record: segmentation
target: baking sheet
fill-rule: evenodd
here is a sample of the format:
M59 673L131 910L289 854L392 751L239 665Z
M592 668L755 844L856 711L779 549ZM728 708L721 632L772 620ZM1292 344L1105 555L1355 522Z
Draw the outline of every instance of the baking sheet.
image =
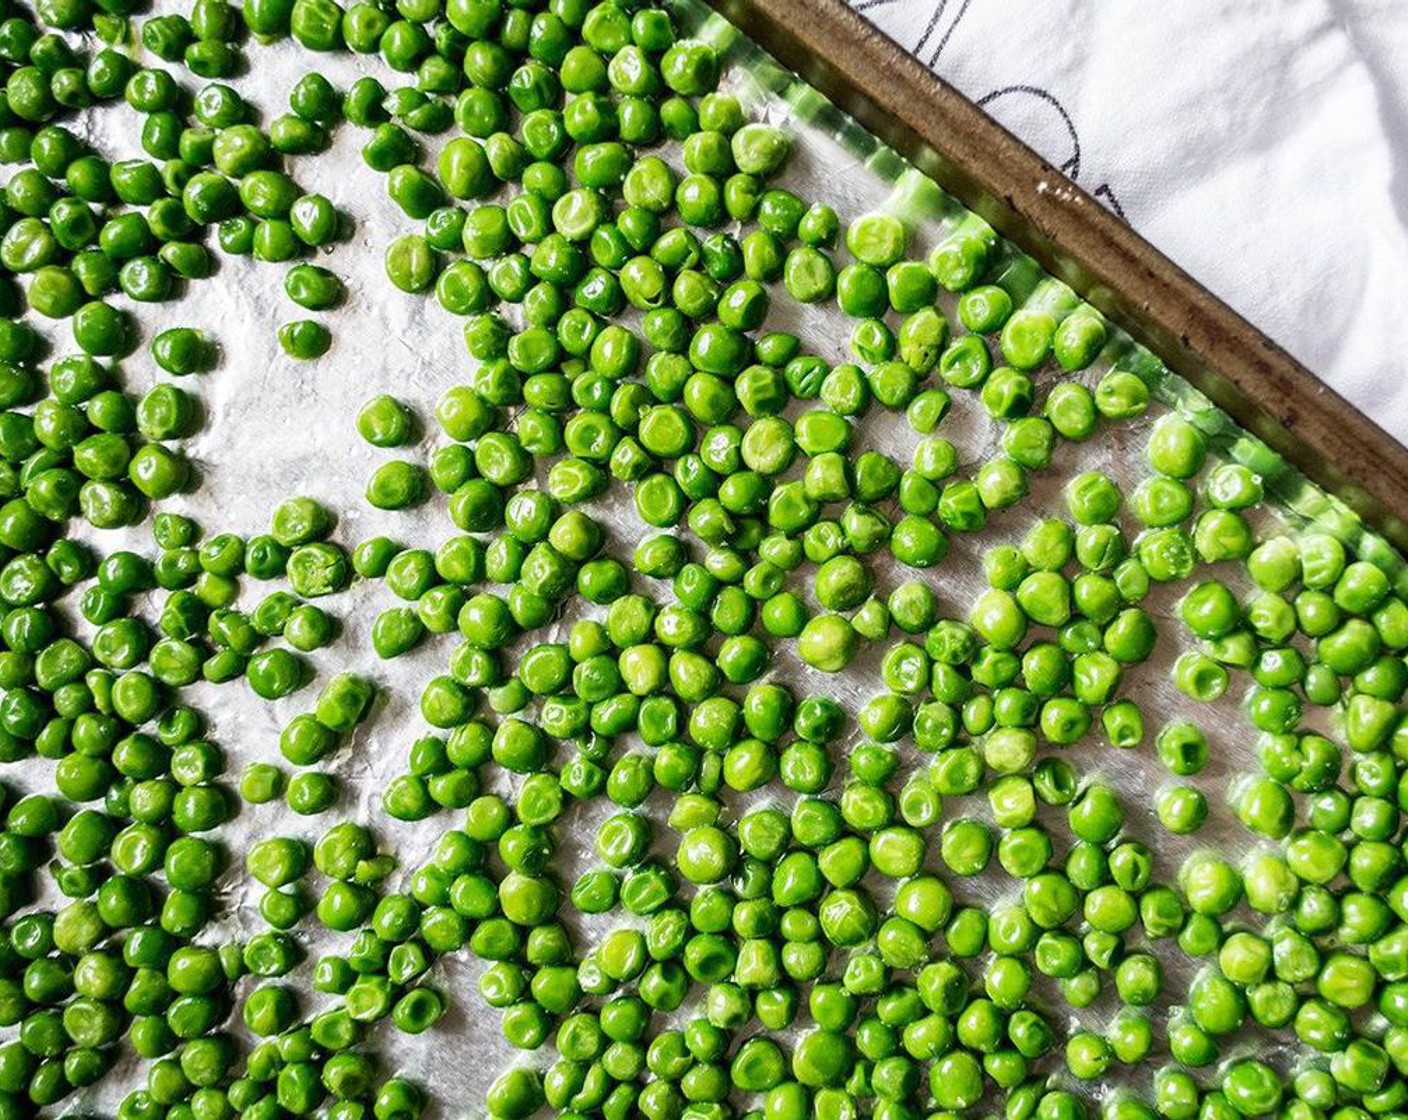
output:
M357 154L366 134L344 124L327 153L288 161L304 190L323 192L356 222L352 239L314 257L346 281L348 303L326 317L335 334L331 351L314 363L285 358L274 335L280 323L306 315L281 292L284 267L222 257L220 271L165 306L132 305L147 339L168 326L196 325L214 331L223 356L213 373L181 382L203 397L207 423L184 448L200 467L200 487L162 506L192 515L209 531L262 532L275 503L292 493L313 495L341 514L335 538L347 545L379 532L428 548L455 534L439 495L420 509L391 515L368 508L361 497L366 478L387 456L358 439L352 422L362 401L385 391L415 406L428 433L411 458L438 446L430 411L441 393L473 372L456 321L427 296L401 294L383 278L382 250L394 237L413 228ZM1233 776L1255 768L1254 733L1242 714L1245 676L1215 705L1198 705L1172 687L1168 669L1189 641L1174 613L1178 588L1156 588L1146 605L1160 625L1159 648L1150 663L1127 672L1122 694L1139 698L1150 731L1140 751L1115 752L1096 731L1066 753L1084 776L1112 783L1126 802L1127 834L1156 848L1156 878L1172 884L1184 854L1205 845L1241 855L1256 847L1226 803ZM353 818L373 826L409 871L459 815L444 813L416 825L390 821L379 808L379 791L404 768L407 749L426 730L416 710L420 687L443 667L456 638L440 636L394 662L379 662L370 651L369 631L376 612L397 602L379 583L360 583L324 604L343 620L340 639L312 657L322 678L343 668L370 674L381 688L375 713L326 767L343 779L340 805L322 818L298 818L277 805L249 806L218 833L235 855L221 890L227 913L200 937L206 942L258 932L257 888L247 889L239 856L254 837L279 833L314 838L336 819ZM927 574L876 564L878 591L917 576L932 583L946 616L963 617L982 586L981 551L999 542L1018 541L1035 521L1064 512L1060 483L1079 469L1101 468L1128 492L1148 472L1141 455L1145 435L1158 415L1177 408L1211 434L1220 458L1249 462L1268 477L1284 510L1261 509L1259 524L1295 531L1309 520L1335 529L1402 579L1403 565L1385 544L1365 535L1355 518L1234 427L1201 396L1123 340L1081 379L1093 383L1115 357L1148 373L1159 401L1138 424L1102 425L1096 437L1079 446L1064 442L1024 503L994 515L980 534L953 537L948 562ZM729 50L724 81L762 116L796 133L796 152L781 184L850 218L877 207L896 207L916 223L912 251L922 257L960 217L960 209L813 92L797 85L702 6L688 0L674 5L685 25ZM451 1010L436 1028L416 1038L382 1027L370 1037L387 1073L400 1072L432 1087L431 1117L480 1116L483 1094L496 1075L514 1061L546 1066L552 1050L523 1055L502 1041L496 1012L486 1012L473 989L481 968L465 951L436 965L430 979L450 997ZM210 736L226 751L232 779L252 760L278 760L277 731L292 716L311 707L318 683L274 704L257 699L243 683L193 686L189 697L211 720ZM1213 807L1207 826L1193 838L1168 837L1154 818L1152 793L1170 781L1151 748L1157 727L1189 717L1206 731L1213 750L1209 768L1195 780ZM282 112L292 83L313 65L343 89L364 72L393 84L373 59L309 54L289 41L249 49L255 72L230 82L269 119ZM880 648L870 648L839 678L809 670L783 644L769 678L838 697L851 711L879 691ZM798 306L776 297L766 328L798 332L809 350L837 363L848 359L848 322L832 310ZM995 451L1000 432L972 395L955 391L953 413L942 428L969 470ZM615 808L599 802L572 808L560 824L557 869L566 884L591 862L594 824ZM137 115L125 106L107 106L81 115L83 129L101 152L115 158L136 155ZM905 464L916 440L901 415L871 412L860 425L855 446L879 448ZM109 1114L143 1076L142 1064L128 1058L92 1091L65 1104ZM613 550L625 553L645 530L620 489L590 507L609 525ZM991 903L1021 894L995 863L987 874L966 882L946 874L960 902ZM1177 1004L1200 965L1163 942L1156 949L1169 975L1155 1017ZM307 962L291 975L310 1013L330 1002L306 989L313 959L351 940L315 929L309 921ZM27 790L52 789L51 764L35 761L11 768L7 777ZM130 530L87 534L99 548L150 548L147 525ZM122 366L128 386L139 392L164 377L140 350ZM1289 1065L1295 1049L1249 1033L1226 1051L1247 1047ZM990 819L984 795L946 801L946 815ZM1118 1084L1147 1085L1147 1072L1115 1069L1106 1081L1080 1090L1100 1096ZM727 795L735 815L763 799L789 806L794 796L779 787L754 796ZM1035 996L1058 1024L1070 1019L1060 998L1040 979ZM629 916L590 919L577 927L584 946ZM1109 992L1079 1020L1098 1030L1117 1009ZM658 849L668 855L672 835L663 823L664 797L652 798ZM1246 580L1235 565L1219 565L1214 575L1240 590ZM246 581L240 605L255 604L273 586ZM428 167L449 135L424 137ZM1045 809L1061 859L1064 822ZM662 597L669 589L638 578L635 589ZM516 779L496 773L488 786L506 793ZM571 617L601 616L601 609L573 603ZM926 760L902 744L906 772ZM531 637L538 642L565 633L565 621ZM45 324L60 354L72 347ZM158 0L152 14L180 8L170 0ZM929 864L940 869L935 835ZM841 749L857 740L852 726Z

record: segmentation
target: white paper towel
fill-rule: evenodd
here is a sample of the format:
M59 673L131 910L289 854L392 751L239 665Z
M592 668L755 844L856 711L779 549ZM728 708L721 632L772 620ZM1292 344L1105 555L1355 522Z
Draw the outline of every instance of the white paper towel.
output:
M1401 440L1408 443L1408 388L1404 357L1408 264L1408 4L1393 0L1181 0L1155 5L1142 0L849 0L855 8L1129 221L1136 229Z

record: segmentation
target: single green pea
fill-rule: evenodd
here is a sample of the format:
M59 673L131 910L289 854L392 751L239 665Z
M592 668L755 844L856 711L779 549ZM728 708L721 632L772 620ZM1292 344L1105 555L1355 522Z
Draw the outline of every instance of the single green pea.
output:
M326 310L337 305L343 297L343 287L340 280L329 270L310 264L297 264L285 274L284 286L286 293L299 306L309 310Z
M420 292L431 286L439 270L438 255L421 234L406 234L392 243L386 251L385 264L387 276L396 287L405 292Z
M325 355L330 348L332 340L331 334L326 326L314 320L302 319L283 324L278 330L278 339L281 347L289 357L299 360L313 360Z

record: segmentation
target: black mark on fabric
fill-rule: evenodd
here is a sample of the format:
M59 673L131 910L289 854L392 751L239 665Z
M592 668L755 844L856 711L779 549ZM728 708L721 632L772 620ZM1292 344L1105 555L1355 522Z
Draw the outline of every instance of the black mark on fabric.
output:
M1079 179L1081 164L1081 148L1079 135L1069 114L1060 101L1046 89L1028 85L1012 85L991 92L976 100L978 107L986 108L1003 99L1014 100L1029 98L1054 111L1061 125L1056 136L1046 136L1047 140L1055 140L1062 130L1065 134L1059 145L1052 147L1037 141L1033 142L1054 161L1065 145L1069 150L1069 154L1058 166L1063 173L1074 179Z
M913 53L919 55L924 49L937 26L948 4L948 0L940 0L926 25L925 30L913 48Z
M1058 97L1047 89L1031 84L1015 84L996 89L976 99L977 106L989 109L995 102L1023 100L1034 103L1037 108L1028 127L1023 128L1023 139L1058 165L1062 173L1079 182L1082 168L1082 147L1079 132L1071 115ZM973 5L974 0L961 0L954 9L936 44L925 60L930 68L937 70L944 51ZM939 30L950 7L950 0L927 0L933 7L921 34L909 50L920 58ZM1102 182L1090 190L1092 194L1124 221L1128 220L1114 189L1108 182ZM865 13L902 4L916 8L922 6L913 0L850 0L855 10Z
M928 65L932 68L936 67L943 52L954 32L962 21L970 6L971 0L962 0L961 6L930 57Z
M1123 221L1128 223L1128 219L1111 187L1107 183L1103 183L1092 192L1094 197L1101 200Z

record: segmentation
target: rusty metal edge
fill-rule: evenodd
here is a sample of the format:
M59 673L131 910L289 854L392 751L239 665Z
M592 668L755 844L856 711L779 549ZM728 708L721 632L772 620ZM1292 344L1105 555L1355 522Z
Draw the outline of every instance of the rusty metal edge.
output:
M1408 449L1050 164L839 0L706 0L781 63L804 79L1069 285L1276 452L1359 514L1368 526L1408 553Z

